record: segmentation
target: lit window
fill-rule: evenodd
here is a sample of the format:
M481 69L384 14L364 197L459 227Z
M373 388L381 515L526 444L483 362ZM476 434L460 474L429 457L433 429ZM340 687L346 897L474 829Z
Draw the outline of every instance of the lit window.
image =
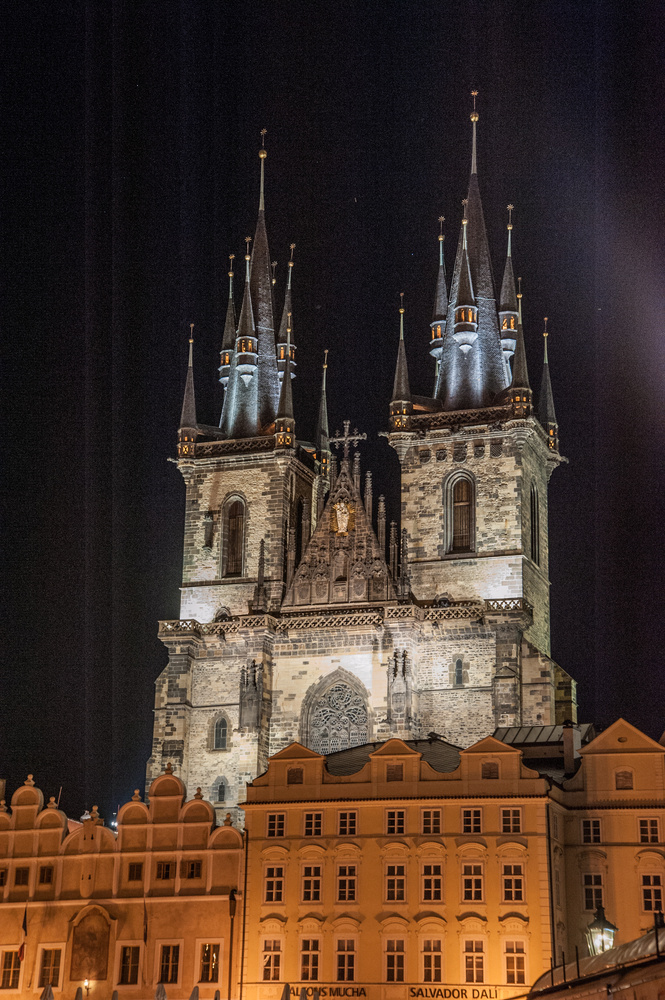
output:
M423 941L423 983L442 982L442 953L441 940L437 939L427 939Z
M481 809L462 809L462 832L465 834L473 834L482 832L481 825Z
M584 908L588 911L594 911L603 905L603 886L602 875L598 873L585 873L583 876L584 900Z
M641 843L659 843L660 839L659 832L659 822L657 818L641 818L639 821L639 838Z
M15 990L18 988L20 972L20 961L18 951L5 951L3 956L2 971L0 983L0 988Z
M200 976L199 981L206 983L217 983L219 980L219 967L220 945L217 943L213 944L202 944L201 949Z
M526 980L525 975L525 950L523 941L505 941L506 983L510 985L519 984L525 984Z
M336 949L336 980L339 982L351 982L355 981L355 941L352 939L338 939Z
M401 864L388 864L386 867L386 901L405 901L405 884L406 880L405 873L405 865Z
M41 956L41 960L39 980L38 984L39 988L43 988L49 985L56 988L59 984L59 979L61 956L61 949L44 949Z
M402 810L390 810L387 812L386 829L387 834L404 834L405 830L405 812Z
M282 866L268 866L266 869L265 886L265 902L283 902L283 892L284 870Z
M582 819L582 841L584 844L599 843L601 842L601 826L600 819Z
M501 814L502 834L521 833L521 809L501 809Z
M357 813L354 811L344 811L339 813L338 822L338 832L339 836L355 836L357 828Z
M662 876L659 874L643 874L641 878L642 886L642 902L643 910L649 912L663 912L663 889Z
M227 750L228 728L227 720L223 717L220 717L215 723L214 732L214 749L219 750Z
M308 837L320 837L322 832L322 812L309 812L305 814L304 835Z
M319 939L301 939L301 970L300 977L302 981L318 981L319 977L319 964L320 944Z
M483 901L483 874L482 865L478 864L463 864L462 895L463 901Z
M423 901L440 901L442 898L442 866L439 864L425 864L423 867L422 880L422 897Z
M356 901L356 889L357 869L356 865L342 865L338 868L337 891L337 900L341 902L346 901Z
M423 810L422 817L422 833L428 835L441 835L441 810L434 809L432 810Z
M400 939L390 939L387 941L386 954L386 982L404 982L404 940Z
M321 866L315 865L306 865L303 869L302 896L303 902L321 902Z
M285 830L285 813L270 813L267 818L267 837L283 837Z
M503 902L524 902L524 876L522 864L505 864L503 867L502 878Z
M120 961L119 985L137 985L138 981L139 960L140 950L139 946L124 946L121 948Z
M264 940L263 947L262 962L263 970L262 977L263 981L276 981L280 979L281 965L281 940Z
M476 939L464 941L464 956L465 978L465 983L484 983L484 944L482 940Z

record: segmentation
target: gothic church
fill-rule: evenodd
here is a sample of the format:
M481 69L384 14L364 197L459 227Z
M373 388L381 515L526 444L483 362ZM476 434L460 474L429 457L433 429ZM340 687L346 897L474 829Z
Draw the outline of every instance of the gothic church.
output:
M383 497L374 505L370 473L362 484L356 432L346 422L343 437L329 438L325 362L314 446L298 441L291 386L297 368L291 295L293 264L291 260L281 323L276 326L264 202L265 149L260 150L261 183L256 235L247 250L241 308L236 319L232 270L219 373L225 392L219 427L201 423L196 414L191 344L176 454L187 488L180 620L159 623L170 661L156 682L153 751L146 770L149 784L170 760L189 789L199 787L220 813L235 812L248 782L266 769L268 758L294 740L322 753L389 738L420 739L433 732L462 748L504 726L553 724L576 718L575 682L550 658L547 502L548 478L561 460L546 350L537 409L527 373L521 305L512 267L510 220L504 275L497 300L477 175L475 110L470 178L451 283L447 284L441 236L429 345L437 370L431 397L411 392L403 335L403 313L386 435L401 463L401 531L387 523Z

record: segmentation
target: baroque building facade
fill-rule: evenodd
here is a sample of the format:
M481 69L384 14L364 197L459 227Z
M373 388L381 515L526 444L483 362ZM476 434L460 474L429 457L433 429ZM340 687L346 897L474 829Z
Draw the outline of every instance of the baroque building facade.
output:
M384 497L373 498L371 473L362 481L357 443L364 437L344 422L344 434L330 439L325 363L318 420L313 445L297 438L291 383L296 366L291 259L281 323L275 321L264 195L265 148L260 151L261 180L258 219L251 252L246 253L243 298L237 320L232 275L219 369L225 397L218 427L200 422L195 403L192 342L179 432L177 464L187 484L180 619L159 623L170 660L156 683L153 749L146 771L149 783L170 760L188 787L201 786L221 815L229 808L235 816L246 783L266 769L268 758L295 740L322 754L388 738L421 739L434 731L458 746L468 746L500 726L553 724L576 718L575 682L550 656L547 482L561 459L546 351L538 410L527 373L520 294L516 291L512 260L512 222L508 223L508 247L500 294L496 294L478 181L474 110L471 173L451 282L447 283L442 235L428 348L437 368L431 397L411 392L403 334L403 309L393 391L385 434L401 465L401 527L387 523Z

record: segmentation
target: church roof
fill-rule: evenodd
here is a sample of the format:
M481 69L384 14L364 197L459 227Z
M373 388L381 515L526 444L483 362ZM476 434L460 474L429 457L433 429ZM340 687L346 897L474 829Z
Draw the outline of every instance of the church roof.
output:
M436 736L428 739L414 740L403 740L406 746L422 755L422 759L436 771L441 773L452 772L458 768L460 760L460 750L440 737ZM370 760L370 756L384 746L385 741L381 741L348 748L326 756L326 765L330 774L338 776L356 774Z

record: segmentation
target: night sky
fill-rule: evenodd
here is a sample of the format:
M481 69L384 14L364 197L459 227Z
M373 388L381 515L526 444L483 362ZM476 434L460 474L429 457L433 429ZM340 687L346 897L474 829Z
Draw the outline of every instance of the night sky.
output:
M621 714L657 739L665 727L663 598L665 243L664 22L662 4L449 2L223 3L185 1L23 3L3 10L2 258L4 655L0 685L0 773L12 792L28 773L73 816L97 802L106 817L142 785L151 742L153 682L166 663L156 621L178 617L184 484L172 463L186 367L188 323L194 322L198 420L217 424L223 396L216 376L226 302L228 253L241 257L257 220L259 131L267 128L266 218L281 307L289 243L295 242L294 322L298 367L293 389L299 438L313 438L323 348L330 348L329 399L331 430L346 418L369 434L362 460L397 518L398 459L376 432L386 428L398 333L399 292L405 292L407 353L413 392L431 394L435 368L426 350L438 254L438 215L445 215L447 270L452 267L470 163L470 89L478 88L480 184L498 284L504 267L506 204L514 203L513 257L524 284L525 331L532 386L540 387L542 316L549 316L551 373L563 454L569 459L549 484L553 656L579 681L580 719L605 725Z

